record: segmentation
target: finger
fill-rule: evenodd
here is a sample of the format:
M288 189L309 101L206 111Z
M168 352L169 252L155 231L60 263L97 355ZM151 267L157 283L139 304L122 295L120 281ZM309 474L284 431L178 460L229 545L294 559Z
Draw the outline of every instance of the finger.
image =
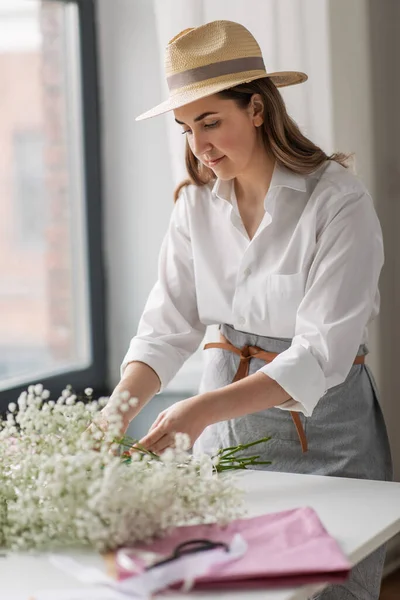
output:
M153 429L159 425L162 420L164 415L164 411L160 413L154 422L151 426L149 430L149 432L153 430Z
M160 456L162 456L165 451L171 448L173 448L173 446L174 445L170 444L168 445L167 445L158 451L157 454Z
M172 448L174 443L174 439L170 434L166 434L158 443L151 447L151 451L158 455L159 455L168 448Z
M160 441L165 434L161 426L158 426L150 432L140 440L139 439L139 444L145 448L149 450L156 444Z
M169 447L173 447L174 439L170 434L166 434L160 438L156 443L150 446L143 446L139 441L140 446L132 446L129 450L130 455L135 452L139 452L145 448L146 450L156 454L158 454L163 451Z

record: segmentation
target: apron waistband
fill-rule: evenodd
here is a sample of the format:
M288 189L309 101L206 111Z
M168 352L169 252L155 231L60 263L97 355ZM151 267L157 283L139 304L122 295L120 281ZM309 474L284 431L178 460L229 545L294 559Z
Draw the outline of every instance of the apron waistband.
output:
M259 347L246 345L239 349L226 339L223 334L220 334L220 342L209 343L204 346L205 349L217 348L233 352L240 356L240 363L232 383L240 380L247 376L249 372L249 363L252 358L256 358L264 361L267 363L271 362L277 357L279 353L265 351ZM295 426L303 453L308 450L308 445L307 440L301 420L297 411L289 411ZM354 361L354 365L365 363L365 355L358 355Z

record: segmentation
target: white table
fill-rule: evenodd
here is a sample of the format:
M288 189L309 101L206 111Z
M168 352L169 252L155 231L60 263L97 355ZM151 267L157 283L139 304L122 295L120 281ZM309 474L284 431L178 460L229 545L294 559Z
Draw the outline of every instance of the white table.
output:
M314 508L328 531L335 537L352 564L357 563L400 531L400 483L390 483L342 478L274 473L255 471L239 473L240 483L246 491L246 501L250 516L305 506ZM54 590L54 594L43 596L46 600L73 600L72 590L83 586L80 582L53 567L45 555L29 556L25 554L9 554L0 559L0 597L5 600L31 600L39 590ZM266 600L304 600L323 587L314 585L275 591L256 591L195 593L184 595L171 594L166 597L171 600L194 598L208 600L215 598L228 600L262 598ZM78 557L87 564L103 565L101 558L94 554L83 554ZM97 600L107 600L107 594L99 591L93 598Z

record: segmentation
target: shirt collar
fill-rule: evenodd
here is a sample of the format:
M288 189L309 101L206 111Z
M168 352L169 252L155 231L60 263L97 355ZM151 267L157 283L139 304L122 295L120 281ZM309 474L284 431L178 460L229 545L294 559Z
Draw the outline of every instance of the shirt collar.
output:
M280 187L286 187L297 191L304 192L306 191L306 176L294 172L290 170L276 161L274 168L269 190ZM229 202L232 202L232 187L233 180L221 180L217 178L212 190L212 193L218 197Z
M212 193L219 198L227 201L231 203L232 201L233 180L221 180L217 178L212 190Z
M307 188L306 185L306 176L294 172L290 170L286 167L280 164L276 161L270 185L270 189L278 187L286 187L301 192L305 192Z

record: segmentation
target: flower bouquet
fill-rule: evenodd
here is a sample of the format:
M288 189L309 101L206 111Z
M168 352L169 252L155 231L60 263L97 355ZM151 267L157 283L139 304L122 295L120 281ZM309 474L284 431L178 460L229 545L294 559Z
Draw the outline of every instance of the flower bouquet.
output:
M252 444L234 448L221 449L215 456L189 454L189 441L183 433L176 435L175 449L168 449L160 457L137 446L135 453L125 451L138 442L127 437L120 439L121 423L120 411L110 415L108 430L101 430L101 410L109 398L93 399L90 388L79 399L68 386L56 401L50 399L50 394L40 383L21 394L17 402L9 404L7 416L0 420L0 546L12 550L72 548L89 548L102 552L163 536L176 526L214 522L224 524L243 514L243 494L231 476L219 472L258 464L256 456L241 459L236 453ZM124 395L120 400L122 411L137 401Z

